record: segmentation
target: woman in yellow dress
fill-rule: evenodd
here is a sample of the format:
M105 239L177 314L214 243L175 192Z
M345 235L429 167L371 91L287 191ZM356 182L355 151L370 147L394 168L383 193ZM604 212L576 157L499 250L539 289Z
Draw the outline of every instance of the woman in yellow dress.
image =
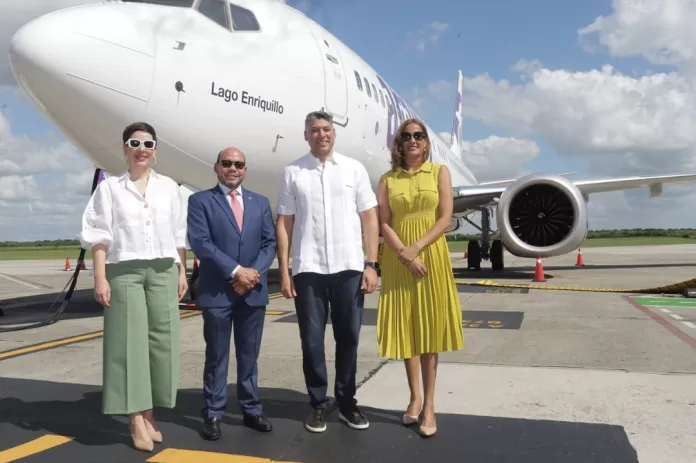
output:
M408 119L398 128L392 147L392 169L383 175L378 186L379 217L381 232L385 242L382 261L382 284L378 309L377 333L380 357L404 359L410 394L410 402L403 416L403 423L407 425L420 421L420 434L431 437L436 431L434 404L435 381L439 352L460 350L463 346L462 314L444 230L450 225L453 209L451 177L447 166L429 162L430 143L425 125L417 119ZM424 393L421 397L419 379L421 367Z

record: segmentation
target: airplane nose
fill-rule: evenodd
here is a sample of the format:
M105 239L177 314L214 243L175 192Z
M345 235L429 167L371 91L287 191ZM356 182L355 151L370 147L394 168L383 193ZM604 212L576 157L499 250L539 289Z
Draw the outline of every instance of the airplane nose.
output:
M145 11L116 4L95 4L60 10L35 19L20 28L10 41L9 58L11 69L18 83L45 114L89 157L108 144L120 144L120 133L124 126L144 115L149 98L155 63L155 47L153 27Z

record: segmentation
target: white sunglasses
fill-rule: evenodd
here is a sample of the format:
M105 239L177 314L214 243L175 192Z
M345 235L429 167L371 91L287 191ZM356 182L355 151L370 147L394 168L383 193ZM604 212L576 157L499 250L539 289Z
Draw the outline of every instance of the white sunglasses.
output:
M151 149L155 148L156 144L156 141L152 140L146 140L132 139L128 139L125 144L131 148L137 148L141 146L141 144L147 149Z

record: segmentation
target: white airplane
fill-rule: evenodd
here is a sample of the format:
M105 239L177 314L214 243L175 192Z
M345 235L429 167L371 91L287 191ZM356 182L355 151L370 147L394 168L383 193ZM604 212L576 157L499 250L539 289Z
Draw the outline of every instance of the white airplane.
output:
M70 8L51 13L22 26L10 44L10 62L15 78L37 106L99 169L117 174L125 169L120 138L123 127L136 120L145 120L157 128L159 143L156 170L177 180L188 191L210 188L216 182L212 169L218 150L233 144L246 153L250 170L244 185L269 197L274 207L282 168L308 150L303 135L305 114L320 108L333 114L337 129L336 150L363 162L375 187L381 175L389 169L389 147L400 122L418 115L367 62L326 30L294 8L274 0L122 0ZM468 242L468 267L479 270L482 259L490 259L493 269L503 270L503 246L516 257L559 256L577 249L586 237L588 228L586 206L590 194L631 188L648 187L653 197L661 194L663 184L696 182L696 174L570 181L563 175L537 174L489 183L479 183L460 157L462 76L460 72L450 140L443 140L428 126L432 143L431 160L448 166L452 174L455 215L450 232L475 211L481 211L481 241ZM495 206L499 238L488 244L491 236L490 214Z

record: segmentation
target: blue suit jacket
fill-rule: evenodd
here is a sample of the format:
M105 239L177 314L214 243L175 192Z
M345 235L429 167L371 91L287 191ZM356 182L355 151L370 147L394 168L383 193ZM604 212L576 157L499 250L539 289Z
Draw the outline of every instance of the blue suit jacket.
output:
M221 188L217 186L212 189L195 193L188 200L187 234L190 247L199 260L199 269L197 305L201 307L223 307L236 304L240 297L234 291L230 283L230 273L239 265L256 269L260 277L260 282L242 297L249 306L266 306L270 300L267 279L268 271L274 260L276 251L275 233L269 200L264 196L242 188L244 207L243 228L241 234L238 227L231 208Z

